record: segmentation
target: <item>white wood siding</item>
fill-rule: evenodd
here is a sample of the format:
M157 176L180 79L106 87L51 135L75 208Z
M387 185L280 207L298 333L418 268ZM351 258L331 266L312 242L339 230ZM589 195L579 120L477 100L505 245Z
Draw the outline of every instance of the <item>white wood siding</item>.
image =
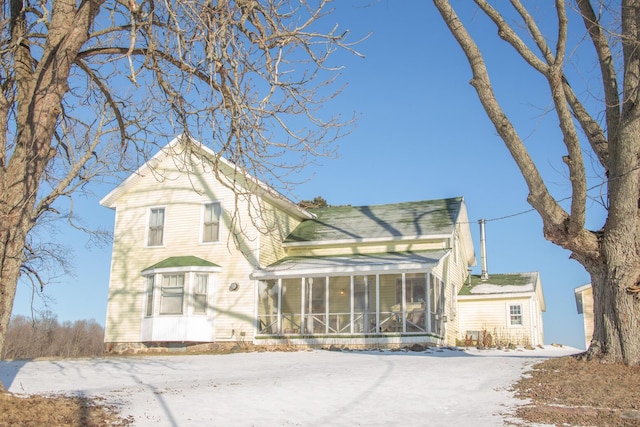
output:
M267 266L275 262L286 255L283 248L282 243L285 239L302 221L293 217L270 203L262 201L262 218L261 225L262 231L260 249L260 266Z
M105 336L106 342L140 342L145 285L142 270L169 257L192 255L220 265L222 271L216 275L215 328L216 339L239 339L243 331L248 337L253 333L254 285L249 276L257 264L258 232L250 217L247 200L240 199L237 206L234 192L218 182L212 174L182 173L177 171L171 158L166 158L157 168L157 173L138 178L129 191L118 199ZM220 227L220 242L201 243L202 205L211 201L220 201L223 210ZM158 206L165 207L165 214L163 246L145 247L149 208ZM234 241L229 232L233 221L245 233ZM239 282L239 289L234 292L228 291L231 282Z
M582 300L582 308L584 328L585 340L585 349L588 349L591 343L593 337L594 327L594 312L593 293L593 289L590 285L588 288L579 293Z
M510 343L520 346L541 344L539 331L534 331L534 325L537 329L542 330L541 315L533 298L516 298L485 299L465 300L461 298L458 302L459 330L458 339L464 339L466 333L470 331L486 331L492 335L494 345L499 340L503 343ZM520 305L522 309L522 326L509 325L509 305Z

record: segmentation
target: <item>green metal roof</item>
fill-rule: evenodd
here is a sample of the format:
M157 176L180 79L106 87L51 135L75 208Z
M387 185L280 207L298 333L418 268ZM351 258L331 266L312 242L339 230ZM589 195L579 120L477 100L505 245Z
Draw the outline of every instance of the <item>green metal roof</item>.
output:
M166 268L193 267L221 267L216 264L206 260L193 256L177 256L175 257L170 257L151 266L144 269L143 271L155 269Z
M284 243L329 241L374 239L379 238L396 238L448 234L452 232L455 221L460 211L463 197L382 205L352 207L348 206L332 207L308 210L318 217L303 221L286 239Z
M465 283L460 290L458 295L462 296L511 293L528 292L534 292L538 276L538 272L529 272L527 273L493 274L486 280L482 280L480 275L471 275L470 279L470 283Z
M373 272L388 272L429 270L436 266L449 251L443 250L434 250L430 251L413 251L364 254L337 255L329 256L287 257L259 271L253 273L253 278L298 277L320 275L330 275L350 273L367 274Z

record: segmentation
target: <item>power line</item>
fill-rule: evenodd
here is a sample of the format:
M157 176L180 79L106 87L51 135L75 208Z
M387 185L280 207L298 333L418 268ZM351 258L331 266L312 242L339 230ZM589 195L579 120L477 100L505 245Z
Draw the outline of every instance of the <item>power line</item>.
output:
M536 210L535 208L531 208L526 210L515 213L493 218L488 219L484 219L485 222L490 222L499 221L526 214ZM605 184L600 183L591 187L586 190L588 192L599 187L603 187L601 186ZM558 203L569 200L573 197L568 195L567 197L557 200ZM466 222L468 224L476 223L483 219L472 221Z

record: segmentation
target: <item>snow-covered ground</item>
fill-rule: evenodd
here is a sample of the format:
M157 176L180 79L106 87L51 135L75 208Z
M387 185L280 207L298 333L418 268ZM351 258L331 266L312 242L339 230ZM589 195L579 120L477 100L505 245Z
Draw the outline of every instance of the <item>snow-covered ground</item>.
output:
M58 393L103 397L120 407L122 415L135 417L135 426L365 426L420 425L436 426L469 425L478 426L501 426L515 406L524 402L513 398L510 387L531 365L545 358L577 353L577 349L550 347L542 349L518 351L434 349L423 352L363 351L321 351L240 353L224 355L171 355L68 360L0 362L0 379L11 392L23 394Z

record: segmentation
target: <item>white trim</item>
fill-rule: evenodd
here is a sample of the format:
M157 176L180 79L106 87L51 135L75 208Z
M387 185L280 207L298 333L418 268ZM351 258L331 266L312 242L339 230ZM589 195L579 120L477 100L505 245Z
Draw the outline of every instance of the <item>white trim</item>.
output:
M370 274L382 274L390 272L411 272L413 273L428 272L437 265L427 266L423 264L407 264L399 266L377 266L339 267L310 269L300 269L277 272L270 272L254 271L252 274L252 279L265 280L279 278L314 277L331 276L359 275Z
M587 290L593 286L591 285L593 284L590 283L574 288L574 293L581 293Z
M255 241L255 265L251 266L255 269L261 268L261 244L263 231L262 228L262 219L265 208L263 205L262 197L257 196L258 200L259 215L257 215L257 222L256 227L258 232Z
M529 306L530 314L529 312L530 322L530 341L531 345L535 347L539 344L537 337L537 323L534 309L534 305L535 301L533 299L529 301Z
M504 300L509 299L520 299L524 298L529 299L533 298L536 294L533 292L527 292L523 293L512 293L490 294L485 294L463 295L458 295L457 298L458 300L467 301L479 300L490 299L500 299Z

